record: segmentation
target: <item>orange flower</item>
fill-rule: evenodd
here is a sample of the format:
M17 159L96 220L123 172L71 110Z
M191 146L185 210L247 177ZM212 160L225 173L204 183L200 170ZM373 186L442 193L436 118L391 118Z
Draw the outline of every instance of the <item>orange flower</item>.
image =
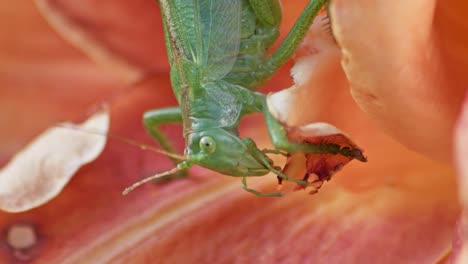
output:
M297 192L282 198L259 198L243 191L238 180L195 167L190 170L190 178L159 185L147 184L123 198L121 191L137 179L173 166L167 158L110 140L103 153L96 161L83 167L58 197L43 206L18 214L0 213L0 225L5 241L0 257L2 264L25 258L40 263L103 263L107 262L142 263L232 263L434 263L447 260L452 252L452 239L456 239L453 255L458 258L466 245L466 221L460 221L454 237L455 224L460 212L454 168L446 162L452 160L453 130L465 90L467 54L466 24L462 18L468 11L468 6L462 1L413 1L403 4L393 1L354 1L334 0L330 8L337 47L323 31L307 42L299 56L299 73L295 73L297 87L282 93L299 109L288 108L287 121L297 125L319 121L329 121L351 136L364 150L370 161L366 164L354 162L340 172L315 195ZM147 110L176 104L169 83L168 68L158 7L151 1L58 1L36 0L36 2L2 2L0 32L0 107L1 142L0 162L6 163L13 154L49 125L65 119L80 119L103 101L108 101L111 114L111 132L151 144L151 140L141 126L141 113ZM256 139L262 145L268 144L267 132L260 117L252 117L243 122L242 135ZM468 178L462 156L466 151L466 121L459 121L457 145L460 174ZM284 33L291 25L302 7L291 1L284 3ZM288 67L284 67L267 86L270 91L290 86ZM179 127L167 127L178 149L183 148ZM275 176L266 176L254 181L253 186L275 184ZM460 183L462 192L468 188Z

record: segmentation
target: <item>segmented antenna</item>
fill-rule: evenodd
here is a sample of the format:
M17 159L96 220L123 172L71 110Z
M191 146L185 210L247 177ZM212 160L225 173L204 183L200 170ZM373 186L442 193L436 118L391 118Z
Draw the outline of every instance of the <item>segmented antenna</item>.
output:
M130 145L138 147L143 150L148 150L157 153L162 154L167 156L178 160L185 161L187 157L170 152L156 148L140 143L140 142L117 135L96 130L91 129L87 129L71 124L56 124L55 127L70 129L76 130L77 131L91 134L98 135L106 137L126 143Z
M186 161L182 163L178 164L178 166L174 168L164 172L153 175L136 182L129 187L126 188L122 193L123 195L127 195L128 193L136 188L141 185L149 181L155 180L155 179L169 175L174 174L189 167L189 165Z

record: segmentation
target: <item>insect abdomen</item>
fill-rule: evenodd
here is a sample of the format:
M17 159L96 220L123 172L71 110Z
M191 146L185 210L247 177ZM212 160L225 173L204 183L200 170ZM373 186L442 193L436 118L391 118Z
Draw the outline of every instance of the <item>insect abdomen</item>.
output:
M232 69L224 78L225 81L242 86L249 89L254 90L259 87L271 76L272 72L264 68L266 57L265 55L267 50L272 46L279 36L278 21L273 25L264 24L257 18L248 0L242 2L241 33L241 37L238 57ZM282 18L278 17L279 21Z

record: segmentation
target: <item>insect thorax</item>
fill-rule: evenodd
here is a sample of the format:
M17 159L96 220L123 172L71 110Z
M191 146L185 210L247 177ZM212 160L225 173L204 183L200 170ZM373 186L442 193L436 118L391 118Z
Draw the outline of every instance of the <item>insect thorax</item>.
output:
M222 128L233 133L237 134L237 129L240 120L243 115L248 113L260 111L255 102L256 98L256 94L249 90L238 85L232 84L222 80L207 82L202 84L197 96L191 97L187 97L189 108L185 109L187 111L186 115L190 120L184 128L185 133L199 131L214 128Z

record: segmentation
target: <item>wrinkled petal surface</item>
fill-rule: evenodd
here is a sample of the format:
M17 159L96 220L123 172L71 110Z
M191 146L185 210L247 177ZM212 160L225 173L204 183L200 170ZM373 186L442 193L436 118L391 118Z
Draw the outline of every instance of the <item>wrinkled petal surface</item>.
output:
M341 62L353 96L363 110L371 116L375 122L393 137L410 148L437 159L448 161L452 160L452 130L465 92L468 79L465 70L468 65L468 38L466 33L468 26L465 18L468 11L468 4L464 0L440 1L417 0L409 2L397 1L378 1L368 0L354 1L338 0L331 3L331 14L334 34L343 54Z
M105 136L77 132L81 129L96 130L105 134L109 127L109 113L101 112L89 118L86 122L71 129L67 129L68 123L58 124L63 127L52 127L44 132L20 152L16 154L8 164L0 170L0 209L9 212L22 212L41 205L58 195L63 188L80 167L96 159L104 148L106 140Z

